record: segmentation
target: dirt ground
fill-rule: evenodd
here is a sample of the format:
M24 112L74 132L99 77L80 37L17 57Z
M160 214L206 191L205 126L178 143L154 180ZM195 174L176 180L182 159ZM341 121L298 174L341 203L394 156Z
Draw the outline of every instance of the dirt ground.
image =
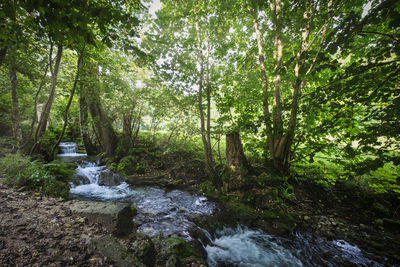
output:
M99 224L92 224L73 214L68 207L68 202L63 202L58 199L43 196L37 193L29 192L19 192L20 190L5 187L0 182L0 266L108 266L113 265L111 260L96 254L89 246L89 240L94 237L104 235L106 232Z

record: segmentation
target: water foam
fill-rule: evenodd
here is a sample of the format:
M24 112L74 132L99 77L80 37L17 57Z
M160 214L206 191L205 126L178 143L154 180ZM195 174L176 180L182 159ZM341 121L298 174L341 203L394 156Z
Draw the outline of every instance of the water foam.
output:
M87 156L87 154L80 153L76 153L77 145L76 143L72 142L61 142L59 145L60 150L60 154L56 155L59 157L80 157Z
M205 247L208 255L207 263L211 266L240 266L251 266L255 267L274 266L303 266L302 262L297 258L288 250L274 241L274 237L263 233L259 231L251 230L239 226L236 230L229 228L225 228L222 230L216 232L216 237L212 240L210 244Z
M70 193L79 196L90 197L88 198L99 200L117 200L123 198L133 193L132 191L127 183L123 182L117 186L102 186L95 183L85 184L76 186L71 188Z

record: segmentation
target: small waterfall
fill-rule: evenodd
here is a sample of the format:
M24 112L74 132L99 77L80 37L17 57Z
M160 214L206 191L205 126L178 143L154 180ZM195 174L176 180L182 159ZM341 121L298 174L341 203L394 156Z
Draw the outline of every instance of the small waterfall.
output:
M74 157L87 156L86 154L78 153L76 153L77 148L77 144L73 142L62 142L59 144L60 154L57 155L60 157Z
M76 153L77 145L76 143L70 142L64 142L59 144L59 147L61 151L61 154L74 154Z
M111 176L111 180L115 177L111 171L105 166L102 166L94 162L82 161L78 166L75 172L75 176L80 177L82 181L80 185L72 185L71 188L70 193L81 198L87 198L90 200L102 201L107 200L111 200L122 199L125 197L130 195L132 191L127 183L123 182L121 177L119 175L119 181L114 185L105 185L102 177L109 173Z

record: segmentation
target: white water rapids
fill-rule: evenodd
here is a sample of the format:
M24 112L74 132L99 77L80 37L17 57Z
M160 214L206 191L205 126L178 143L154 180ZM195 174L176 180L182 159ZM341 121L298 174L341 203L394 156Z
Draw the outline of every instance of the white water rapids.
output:
M87 156L87 154L77 153L76 152L77 148L77 144L73 142L63 142L59 144L59 148L61 153L58 154L59 157L80 157Z
M207 253L207 262L209 266L319 266L384 266L366 257L359 248L341 240L327 241L317 237L295 233L287 238L267 234L261 231L249 229L239 225L236 229L225 227L211 234L196 223L199 219L213 216L218 208L218 206L203 196L199 196L178 190L167 191L163 189L154 187L146 187L134 188L124 182L109 186L100 184L100 177L106 172L112 172L105 166L100 166L98 163L82 160L83 154L76 154L76 143L60 143L61 154L58 156L75 158L78 165L74 175L81 178L80 184L71 184L70 195L74 198L96 201L110 201L131 202L137 209L138 213L134 219L139 231L151 236L161 235L165 237L172 236L179 237L188 241L200 243ZM205 237L201 240L193 236L193 231L202 232ZM212 217L213 221L219 219Z

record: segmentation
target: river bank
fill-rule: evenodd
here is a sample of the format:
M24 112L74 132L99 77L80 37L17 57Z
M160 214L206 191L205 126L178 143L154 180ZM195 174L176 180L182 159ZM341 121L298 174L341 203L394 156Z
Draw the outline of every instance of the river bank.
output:
M202 179L196 179L197 175L201 175L201 167L189 161L189 168L181 164L179 168L157 169L145 173L122 177L96 159L89 159L75 153L71 156L63 155L69 164L76 164L70 192L71 198L105 203L118 202L130 203L137 213L133 219L136 231L122 239L115 239L102 225L89 220L81 214L71 212L73 202L45 197L37 192L22 192L23 188L13 189L2 186L5 218L2 235L2 261L6 266L16 262L18 253L24 253L20 261L58 265L97 265L108 264L125 265L120 260L133 251L143 256L144 251L138 248L144 244L147 257L157 259L146 266L164 266L168 261L178 267L181 260L175 253L183 251L183 256L192 255L191 249L181 239L185 240L191 245L198 257L189 258L184 265L203 266L206 260L211 267L223 264L251 264L261 266L266 263L295 266L394 266L399 263L399 241L395 222L389 225L387 220L378 221L379 217L371 204L363 203L347 190L327 191L308 181L283 180L269 177L263 184L250 184L225 194L216 192ZM291 197L284 198L276 192L283 184L292 186ZM22 221L13 226L13 217L15 212ZM7 252L14 249L20 245L26 249L12 253ZM113 251L127 251L115 259ZM13 227L13 235L3 232ZM42 238L43 242L33 243L35 239ZM171 242L175 247L166 251ZM374 198L373 204L383 202ZM35 213L45 217L38 220ZM132 255L132 261L136 262L137 257ZM27 237L32 231L33 239ZM189 170L197 169L199 173ZM49 248L56 247L55 252Z

